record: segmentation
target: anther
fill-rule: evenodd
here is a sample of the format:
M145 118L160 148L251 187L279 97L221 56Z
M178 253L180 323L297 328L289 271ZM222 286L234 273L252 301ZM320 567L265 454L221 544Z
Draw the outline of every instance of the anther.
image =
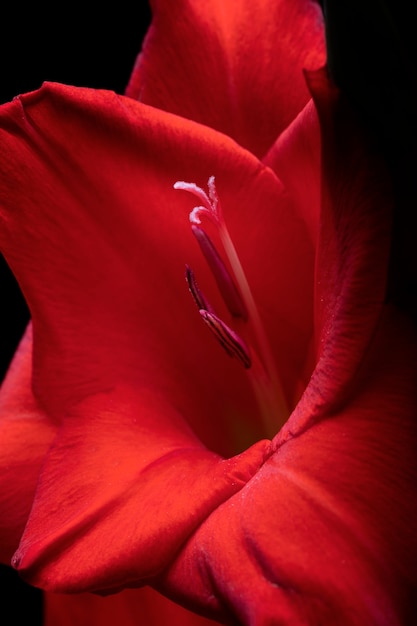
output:
M213 333L215 337L230 356L238 359L245 369L250 369L252 362L248 347L238 334L235 332L228 326L216 315L206 310L203 309L199 311L202 318Z
M233 317L242 319L246 321L248 317L247 309L235 283L219 254L214 244L204 229L199 226L193 225L192 231L211 270L224 301L229 311Z
M221 211L216 189L214 176L209 178L208 187L209 195L200 187L193 183L189 183L182 181L177 181L174 185L174 189L188 191L198 198L202 203L203 205L195 206L189 215L189 220L192 225L201 225L201 217L204 216L212 222L215 226L220 227L222 220Z
M200 289L195 278L193 270L187 265L186 266L185 278L191 294L199 310L203 309L208 311L214 314L214 309L207 300L203 293Z
M192 230L213 274L222 296L232 316L246 322L242 326L250 329L244 336L251 336L251 351L238 334L228 326L216 315L199 289L190 269L187 273L187 283L197 305L202 318L227 353L238 360L245 368L257 399L262 419L267 433L275 434L276 428L284 423L289 414L285 396L276 368L274 356L247 279L224 219L220 201L216 190L215 179L212 175L207 183L208 193L194 183L176 182L174 187L189 192L198 198L199 206L195 206L189 215ZM226 266L212 241L202 226L202 218L209 219L217 230L230 270Z

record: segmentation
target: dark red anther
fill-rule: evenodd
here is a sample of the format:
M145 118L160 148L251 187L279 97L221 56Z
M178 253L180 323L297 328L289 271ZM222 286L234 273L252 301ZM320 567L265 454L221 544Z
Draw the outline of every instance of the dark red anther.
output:
M225 265L212 241L204 229L201 226L191 225L192 231L212 272L224 301L229 311L233 317L243 319L245 322L248 318L247 309L233 279Z

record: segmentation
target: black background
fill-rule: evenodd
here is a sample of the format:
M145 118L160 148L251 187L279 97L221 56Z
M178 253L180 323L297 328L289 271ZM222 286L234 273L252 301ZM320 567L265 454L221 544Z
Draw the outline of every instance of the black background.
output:
M136 3L119 1L115 5L101 3L91 12L86 2L83 9L72 4L43 5L38 3L26 5L19 3L2 10L0 26L0 103L8 102L16 95L39 88L44 81L53 81L79 86L108 89L123 93L150 20L150 12L147 2L140 0ZM29 318L27 309L19 289L4 261L0 256L0 380L3 376ZM1 605L0 622L2 626L40 626L42 622L42 597L40 592L21 582L15 571L6 566L0 566L0 599Z

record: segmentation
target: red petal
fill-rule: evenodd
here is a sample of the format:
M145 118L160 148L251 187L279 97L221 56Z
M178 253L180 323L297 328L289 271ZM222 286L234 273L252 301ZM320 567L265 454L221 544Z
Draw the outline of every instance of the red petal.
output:
M236 430L236 417L232 424L231 413L238 417L239 428L256 430L255 407L243 370L223 354L201 322L184 282L184 266L189 263L217 308L222 306L209 271L189 229L187 215L192 207L189 196L171 187L178 178L204 183L211 174L216 175L224 212L278 357L290 398L294 398L312 329L313 246L306 229L274 174L232 141L212 130L115 95L50 85L3 108L2 136L4 177L0 194L4 217L0 235L4 253L19 280L32 312L35 337L35 389L40 402L59 420L69 405L86 396L110 388L120 380L168 394L207 444L228 455L234 450L225 428ZM218 432L224 432L224 441L219 441Z
M101 597L89 593L81 594L45 594L45 626L114 626L117 622L117 626L136 626L144 624L151 626L177 625L186 626L213 626L213 621L201 617L185 609L149 588L143 588L135 590L126 590L113 596Z
M323 64L325 59L322 16L319 6L309 0L263 0L254 7L253 2L231 2L220 6L217 1L182 0L170 2L156 0L153 4L153 22L138 59L126 94L143 102L197 121L223 132L260 157L264 155L278 135L295 117L309 99L302 72L302 68L315 69Z
M184 427L182 417L162 399L150 393L121 388L88 399L68 415L45 461L31 515L13 563L30 582L47 590L73 592L84 590L106 592L147 583L168 565L180 546L208 514L245 484L261 464L269 442L261 441L241 455L224 461L200 445Z
M301 430L325 412L331 412L348 400L355 384L355 377L374 334L387 296L388 271L391 242L393 199L389 173L377 149L361 129L359 123L338 91L331 83L325 70L309 74L308 78L320 119L322 142L322 171L321 210L316 268L315 318L316 338L316 368L304 397L297 409L291 430L294 434L295 422Z
M243 486L262 461L267 442L262 442L239 457L224 461L204 448L188 427L186 418L197 431L208 433L217 447L229 448L227 419L232 406L243 428L245 412L253 420L252 401L242 385L243 378L223 363L228 361L204 330L184 284L183 267L189 260L204 280L211 280L188 227L185 196L171 189L174 181L183 177L201 181L219 171L219 189L231 229L241 241L243 257L249 262L258 247L282 268L275 274L288 280L283 267L294 265L293 276L306 275L304 250L311 248L298 217L289 212L278 179L247 152L214 131L111 94L54 86L48 86L3 108L3 148L5 177L1 188L3 216L2 245L27 297L34 323L34 382L38 400L62 425L44 466L32 513L15 561L30 580L47 588L71 590L112 588L146 581L165 567L181 544L210 511ZM265 284L262 254L250 270L256 292ZM282 247L271 234L271 224L279 222ZM255 248L244 248L247 227ZM289 234L301 243L298 251L287 241ZM298 307L303 311L302 279ZM192 346L184 350L184 337Z
M349 405L298 436L286 440L244 488L215 511L202 525L181 552L162 586L164 591L193 610L211 609L211 616L227 623L252 624L330 624L340 626L402 626L415 623L417 613L416 586L417 462L416 458L417 430L415 419L417 408L417 341L415 330L398 314L388 310L366 360L356 392Z
M415 453L417 442L417 338L415 325L402 313L386 303L392 203L389 177L377 153L368 143L339 93L328 82L324 72L309 77L319 109L323 141L323 191L317 271L317 364L310 383L294 413L274 441L275 452L240 492L220 507L201 525L179 556L160 588L195 610L211 607L213 617L233 623L256 624L266 623L401 626L414 623L417 615L416 588L417 459Z
M275 266L267 275L274 280L280 271L284 271L287 279L284 289L279 296L282 303L264 301L263 308L267 311L277 312L274 320L268 329L280 371L288 372L289 380L283 378L286 388L292 390L290 406L294 406L308 383L315 364L312 323L314 318L311 305L314 300L314 281L315 253L317 246L321 208L321 143L319 122L314 104L311 99L304 109L280 136L264 159L264 163L272 168L284 185L286 194L291 198L292 205L289 209L302 218L299 224L299 233L307 231L310 243L310 255L302 250L309 248L300 242L296 244L296 235L287 239L287 245L293 246L304 258L302 265L306 271L302 279L300 274L296 282L301 281L306 299L301 310L297 305L300 301L291 271L286 267L279 268ZM291 343L284 344L281 332L281 323L276 323L281 313L289 306L294 306L292 314L284 313L284 318L293 320L298 331L299 349L293 332L289 332L286 336L291 338ZM257 297L262 302L266 294L276 294L272 285L261 290ZM304 264L309 262L312 273L309 272ZM298 379L298 386L290 383ZM277 224L278 233L281 227Z
M307 227L314 250L317 246L321 201L321 147L320 128L316 108L311 99L293 122L284 130L263 160L263 163L272 168L285 187L293 202Z
M0 534L0 561L9 565L12 556L18 545L30 511L42 462L55 433L55 427L37 405L31 393L31 354L32 342L30 326L21 343L1 388L0 403Z

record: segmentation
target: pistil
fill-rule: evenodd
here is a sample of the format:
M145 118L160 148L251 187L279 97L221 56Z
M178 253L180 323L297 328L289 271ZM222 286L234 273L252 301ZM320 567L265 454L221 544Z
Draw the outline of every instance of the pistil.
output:
M202 204L193 208L189 216L192 230L213 274L222 297L234 321L244 333L248 334L252 331L253 341L245 341L237 331L231 328L216 314L198 288L192 270L188 267L186 273L188 286L198 306L201 316L229 356L236 358L245 368L252 386L260 411L266 433L272 437L288 418L289 412L268 339L246 276L224 219L213 176L208 180L208 194L195 184L181 181L176 182L173 188L188 191L198 198ZM227 268L211 239L202 226L202 218L208 219L217 229L231 272Z

